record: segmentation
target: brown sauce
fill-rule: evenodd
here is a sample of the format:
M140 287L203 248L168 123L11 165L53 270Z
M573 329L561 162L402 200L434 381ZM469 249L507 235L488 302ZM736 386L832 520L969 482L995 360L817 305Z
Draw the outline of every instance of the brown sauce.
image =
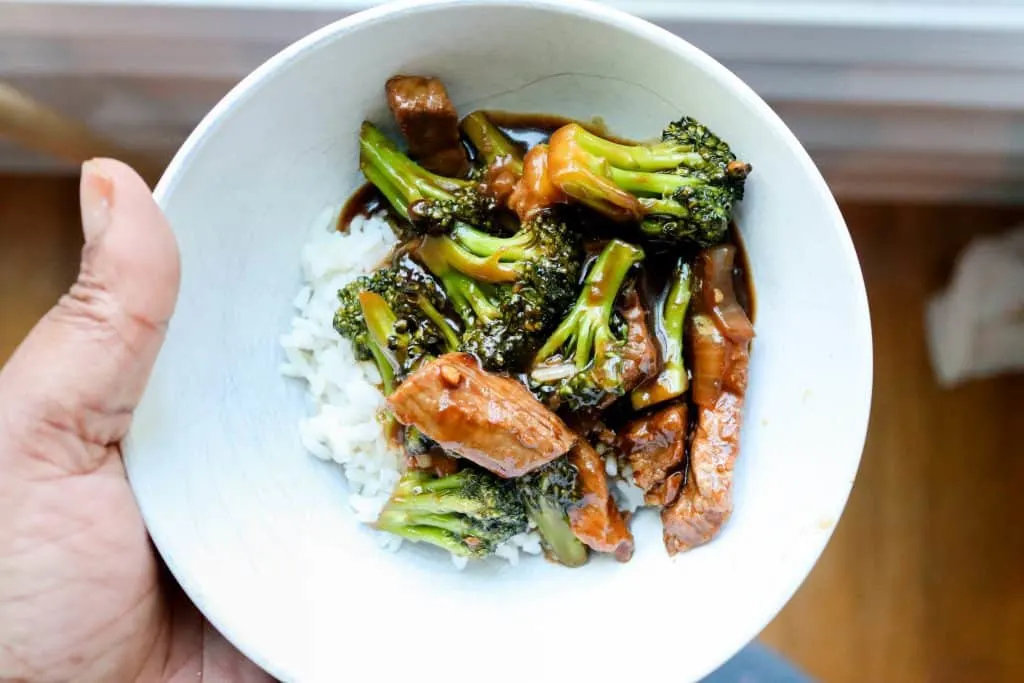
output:
M500 111L486 111L492 122L523 149L524 154L537 144L547 143L552 133L568 123L578 123L594 133L623 144L636 144L631 140L613 135L601 121L583 122L557 115ZM639 290L649 311L659 304L658 300L671 273L677 258L681 255L692 261L696 254L696 249L674 250L670 252L653 247L646 247L647 257L644 262L644 275ZM735 293L740 304L753 323L755 319L756 302L748 256L740 233L734 224L730 229L728 241L736 245L737 252L733 274ZM338 219L338 231L345 231L356 216L369 216L388 207L385 199L370 183L366 183L348 199ZM601 249L609 236L621 233L621 226L584 210L579 210L576 219L583 224L582 232L596 236L585 244L589 258L593 258Z
M756 291L753 284L753 276L745 244L741 234L734 224L730 231L730 240L737 248L733 271L734 290L738 301L752 323L755 323L757 305L756 304Z
M698 252L697 248L688 249L662 250L645 247L646 255L644 260L642 273L637 282L637 289L648 312L648 325L657 340L660 355L664 344L664 330L657 324L654 312L663 305L668 282L680 257L684 258L693 266ZM736 226L732 224L727 241L737 247L733 271L734 288L737 299L751 321L755 322L756 300L748 257L742 238ZM608 427L617 432L631 419L637 415L628 400L620 400L601 416ZM687 439L692 439L698 412L692 404L691 391L682 399L690 405ZM594 240L587 243L588 258L595 258L606 240ZM693 365L692 350L689 344L684 344L685 365L692 372ZM650 410L656 410L668 404L654 405ZM691 299L690 310L692 314L694 303ZM685 466L682 471L686 474Z
M562 116L550 114L522 113L495 110L486 112L489 119L511 139L517 143L526 151L538 144L547 142L554 131L567 124L577 123L593 133L604 137L609 140L623 144L635 144L631 140L611 134L602 120L596 119L589 122L581 121Z
M347 232L350 225L356 217L367 218L383 209L388 209L387 201L372 183L366 182L347 199L337 220L336 229L340 232Z

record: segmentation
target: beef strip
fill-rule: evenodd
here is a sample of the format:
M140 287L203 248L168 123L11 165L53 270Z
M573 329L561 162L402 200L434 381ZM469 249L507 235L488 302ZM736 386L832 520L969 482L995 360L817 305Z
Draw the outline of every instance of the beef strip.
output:
M680 469L684 462L685 442L688 426L686 405L681 403L667 406L655 412L638 418L628 423L619 435L619 449L631 465L634 483L645 491L645 504L656 506L664 506L675 500L683 481L683 473Z
M415 426L445 450L467 459L505 479L521 476L565 454L577 440L577 436L552 412L545 408L520 382L483 371L474 357L468 354L451 353L432 360L413 372L387 399L390 409L402 424Z
M631 560L634 549L633 537L615 503L609 488L604 461L594 448L581 438L569 454L570 461L577 468L583 496L581 504L569 511L571 527L574 533L584 544L598 552L613 553L617 561L624 562Z
M442 82L435 78L399 75L387 80L386 87L388 104L408 145L410 156L430 171L449 177L463 177L468 169L468 159L460 138L457 113Z
M662 511L663 533L665 545L670 555L701 545L711 540L727 522L732 512L731 488L735 461L739 451L741 416L745 393L749 360L749 344L724 341L726 345L726 363L721 391L712 405L697 406L697 424L691 446L687 480L677 499Z

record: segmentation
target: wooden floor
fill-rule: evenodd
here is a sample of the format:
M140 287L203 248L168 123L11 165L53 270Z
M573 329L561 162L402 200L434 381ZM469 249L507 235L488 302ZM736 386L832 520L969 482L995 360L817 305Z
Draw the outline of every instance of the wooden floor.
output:
M861 470L848 507L824 556L795 598L764 632L763 641L778 648L813 676L828 683L979 682L1024 681L1024 438L1024 377L984 381L952 391L938 391L931 379L923 339L922 304L945 279L956 253L973 235L1024 222L1024 210L934 207L845 205L844 209L865 271L874 322L876 371L872 421ZM76 184L70 181L0 178L0 360L5 359L33 322L57 297L73 277L81 240L78 234Z
M0 176L0 362L5 361L38 317L49 308L71 283L76 273L82 241L78 219L77 181L69 179L21 179Z
M823 557L794 599L764 632L763 641L777 647L813 675L830 683L975 683L1024 681L1024 426L1024 376L986 381L950 391L939 390L932 381L924 344L923 303L945 281L957 251L975 234L1024 222L1024 211L996 211L962 207L844 206L844 212L861 259L872 311L875 357L874 401L866 448L850 502Z

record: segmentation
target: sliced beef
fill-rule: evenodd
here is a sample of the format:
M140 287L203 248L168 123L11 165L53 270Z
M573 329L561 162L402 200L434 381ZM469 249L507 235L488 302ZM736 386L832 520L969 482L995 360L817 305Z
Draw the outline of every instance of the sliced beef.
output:
M631 465L634 483L645 491L645 504L657 506L663 506L675 500L683 481L682 467L684 462L685 444L687 429L687 408L685 404L674 404L629 422L619 434L619 449Z
M676 471L669 474L664 481L653 486L649 491L645 492L645 502L650 505L661 506L667 505L674 501L684 483L685 473L682 471Z
M438 79L419 76L404 76L398 75L388 80L386 84L387 102L408 145L410 156L427 169L444 176L455 177L463 176L468 169L468 159L460 138L457 113L449 98L443 83Z
M472 355L454 353L444 355L425 364L409 376L387 399L390 409L402 424L415 426L445 450L467 459L502 477L508 478L521 476L565 454L577 442L577 436L552 412L546 408L518 381L484 372Z
M596 551L613 554L618 561L625 562L632 558L634 547L633 537L615 503L610 491L603 458L585 440L579 439L568 458L578 470L583 497L581 504L570 510L570 521L573 532L586 545Z
M697 406L697 423L690 449L690 459L686 483L676 500L662 511L664 541L669 554L674 555L710 541L729 519L732 509L732 486L734 466L739 450L741 419L749 360L748 343L722 342L726 344L722 388L713 402ZM701 357L697 356L695 362L699 363Z

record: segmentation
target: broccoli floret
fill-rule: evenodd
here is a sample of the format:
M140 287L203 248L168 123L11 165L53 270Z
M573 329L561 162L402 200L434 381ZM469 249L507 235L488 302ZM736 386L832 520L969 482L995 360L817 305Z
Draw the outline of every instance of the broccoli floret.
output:
M497 206L496 200L479 191L476 183L470 180L443 177L424 169L399 150L390 139L369 122L363 122L360 135L360 167L367 179L377 187L397 213L411 224L415 233L442 233L450 230L456 220L463 220L475 225L490 226Z
M662 144L694 151L682 162L689 175L701 177L709 182L728 187L733 193L736 200L742 200L745 181L751 170L751 166L744 162L738 161L727 143L713 133L704 125L690 117L684 117L677 121L669 124L662 132Z
M581 501L581 493L578 481L578 472L567 457L562 457L516 480L516 487L525 505L527 514L536 525L549 556L566 566L577 567L585 563L588 555L587 548L577 538L570 527L567 510Z
M412 425L405 425L402 442L405 450L406 455L417 456L429 454L433 448L438 447L437 444L416 427Z
M565 405L571 410L584 410L599 405L609 396L620 396L626 391L623 374L623 350L627 342L625 321L615 314L614 305L629 271L644 258L643 249L619 240L613 240L608 243L590 268L575 304L535 356L529 376L530 388L545 402L556 408Z
M505 135L500 128L493 123L484 111L475 111L465 117L461 124L462 132L478 152L485 168L498 164L516 179L523 175L523 159L524 155L522 149Z
M462 223L456 225L449 238L453 246L463 255L468 254L476 258L466 259L460 258L453 263L463 272L483 281L511 283L516 294L524 299L530 319L523 322L531 326L529 332L546 332L550 323L557 322L576 295L582 263L582 245L579 236L552 211L538 214L522 225L521 229L510 237L495 237ZM479 258L486 259L481 267L477 267Z
M594 134L577 124L565 125L551 136L549 152L549 171L553 183L569 196L614 220L639 222L641 234L650 241L672 244L714 245L725 239L735 202L742 198L744 182L751 169L748 164L736 160L727 144L694 119L684 118L666 127L660 143L628 145L612 142Z
M594 408L610 395L619 396L626 392L623 374L623 351L627 341L627 323L614 312L614 304L631 268L644 259L643 249L619 240L611 240L591 266L579 297L560 324L537 353L529 373L529 386L540 398L556 409L564 405L573 412Z
M443 478L436 478L423 471L410 470L403 475L376 522L376 527L414 541L422 541L441 547L456 555L479 558L492 554L497 546L527 529L527 518L525 508L512 483L475 468L467 468Z
M516 329L511 323L513 315L509 302L511 291L509 287L480 282L460 272L450 262L445 244L432 238L426 238L415 253L423 263L439 280L455 310L463 321L464 331L459 343L459 349L476 354L489 369L500 369L522 354L522 349L526 347L528 339L524 330Z
M690 265L683 259L679 259L666 286L664 294L655 308L655 327L659 332L661 342L662 368L660 373L643 384L631 393L631 404L636 411L680 396L688 390L688 377L683 354L683 336L686 314L691 297L692 277Z
M339 291L339 306L334 317L334 326L341 336L352 341L357 357L363 360L374 360L381 375L385 393L389 394L400 380L427 358L457 350L459 343L458 333L440 311L444 304L444 295L430 277L409 267L383 268L358 278Z
M580 238L552 213L542 213L526 223L511 237L493 236L459 221L449 235L425 237L416 252L428 270L438 277L449 299L465 322L461 348L478 356L489 369L515 369L526 362L547 333L553 328L575 296L582 260Z

